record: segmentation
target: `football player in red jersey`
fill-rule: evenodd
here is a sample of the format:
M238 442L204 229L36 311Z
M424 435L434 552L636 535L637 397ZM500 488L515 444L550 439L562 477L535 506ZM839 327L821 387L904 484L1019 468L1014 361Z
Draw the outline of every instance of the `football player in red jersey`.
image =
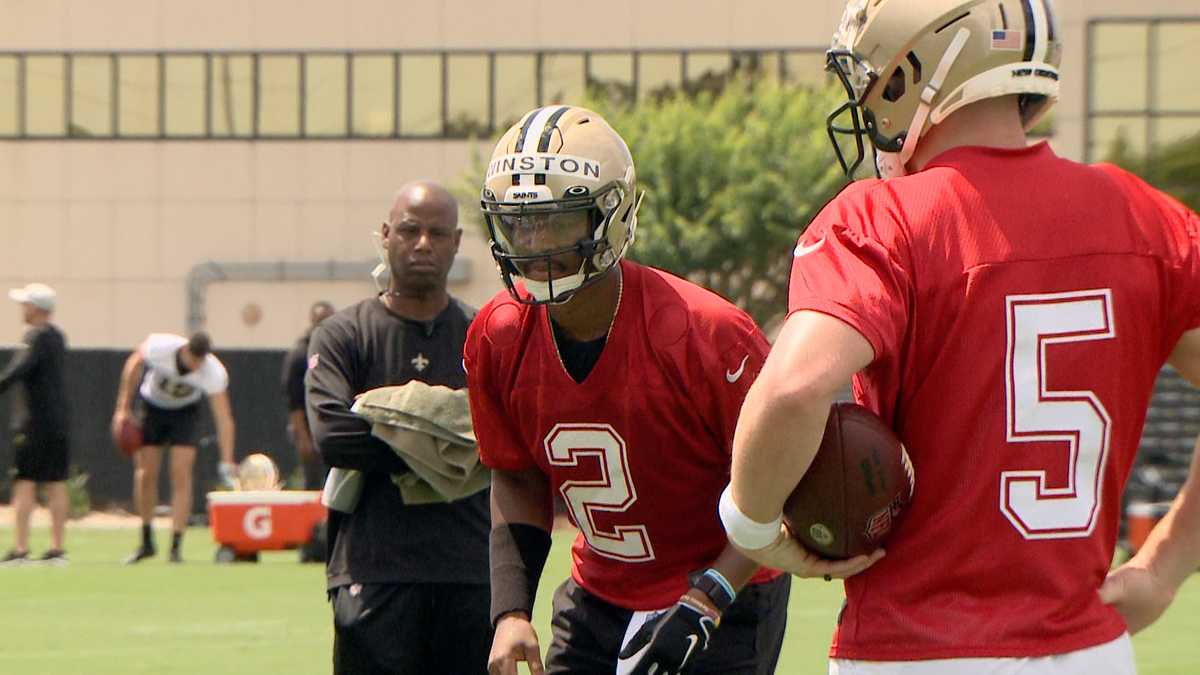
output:
M773 673L786 623L789 578L759 568L728 545L717 516L717 501L728 475L733 430L740 405L769 348L752 318L716 295L679 278L622 259L634 237L638 201L633 161L623 139L596 113L574 106L552 106L533 110L501 138L489 165L481 199L495 257L507 289L484 306L469 331L464 358L475 430L483 462L493 469L491 559L495 636L490 661L490 672L515 675L518 661L527 661L534 674L543 672L538 639L529 621L534 595L550 545L553 494L559 494L579 532L572 550L572 576L555 593L552 639L544 666L547 673Z
M827 60L850 98L830 119L830 136L848 133L858 152L837 152L848 172L863 159L863 136L874 146L883 179L853 183L815 218L795 248L788 320L743 408L735 439L731 488L722 496L721 513L731 540L761 563L809 576L815 559L780 529L780 509L811 461L821 438L831 398L852 379L856 399L891 423L912 456L918 486L910 510L888 541L887 555L845 583L847 599L831 646L831 673L1134 673L1130 636L1160 615L1183 580L1200 565L1200 491L1195 470L1165 520L1131 562L1108 574L1118 532L1121 493L1133 462L1157 373L1166 361L1200 385L1200 221L1195 214L1115 166L1085 166L1057 157L1045 142L1029 146L1025 133L1056 98L1060 45L1050 0L855 0L850 3Z

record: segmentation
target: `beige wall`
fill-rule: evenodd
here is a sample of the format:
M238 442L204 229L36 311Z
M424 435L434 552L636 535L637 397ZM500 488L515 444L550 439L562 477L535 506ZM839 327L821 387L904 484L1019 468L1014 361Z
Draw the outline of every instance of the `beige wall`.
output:
M360 260L373 256L368 236L383 218L392 191L405 180L423 177L454 182L467 165L473 149L463 141L111 142L0 142L0 288L39 280L57 286L61 299L58 320L78 346L128 346L151 330L185 330L185 275L201 262ZM304 49L758 47L823 47L842 10L840 0L610 0L598 14L582 3L517 0L510 2L353 0L0 0L0 45L9 50L164 49ZM302 328L308 302L323 297L345 304L370 292L364 268L364 283L214 284L205 307L216 343L228 346L286 346ZM1082 157L1084 113L1084 42L1087 17L1200 14L1200 0L1060 0L1057 4L1065 40L1064 97L1058 110L1056 148L1071 157ZM471 278L451 291L478 305L500 288L483 239L468 227L462 254L472 259ZM20 333L17 310L0 311L0 342L14 341ZM250 327L241 320L241 308L253 301L264 309L262 321Z
M60 293L58 320L75 346L130 345L152 330L184 331L186 326L186 277L193 267L204 262L351 261L374 259L371 236L386 216L392 192L405 181L425 177L453 180L469 162L470 151L466 142L66 142L10 142L0 145L0 287L6 288L37 280L53 285ZM343 297L338 283L326 289L316 284L310 294L279 305L263 302L265 321L253 327L226 320L209 326L218 345L265 346L285 344L303 323L309 299ZM481 304L499 288L487 266L474 265L471 279L450 289L471 303ZM487 256L486 245L475 229L467 227L462 254L478 260ZM0 312L0 342L19 338L18 311ZM361 297L370 292L369 266L364 266ZM211 286L210 298L219 295L220 283ZM209 307L210 318L222 316Z

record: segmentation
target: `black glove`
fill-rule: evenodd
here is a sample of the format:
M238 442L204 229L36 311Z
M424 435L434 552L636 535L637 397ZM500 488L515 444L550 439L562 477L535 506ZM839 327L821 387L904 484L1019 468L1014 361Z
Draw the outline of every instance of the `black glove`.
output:
M708 646L712 635L720 623L720 614L685 595L677 603L673 608L643 625L620 652L619 659L631 658L645 647L645 651L634 667L630 675L674 675L687 672L699 656Z

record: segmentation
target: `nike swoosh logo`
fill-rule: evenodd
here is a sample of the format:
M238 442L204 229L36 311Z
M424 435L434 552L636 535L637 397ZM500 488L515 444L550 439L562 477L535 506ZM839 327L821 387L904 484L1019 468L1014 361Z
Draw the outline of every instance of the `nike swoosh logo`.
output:
M681 662L681 665L689 664L693 652L699 643L699 638L695 635L688 635L687 638L689 642L688 648Z
M735 383L740 379L744 372L746 364L750 355L746 355L741 362L739 368L735 371L728 371L725 375L727 380L730 384Z
M823 237L814 243L809 245L798 244L794 251L794 257L799 258L814 252L821 248L827 240Z

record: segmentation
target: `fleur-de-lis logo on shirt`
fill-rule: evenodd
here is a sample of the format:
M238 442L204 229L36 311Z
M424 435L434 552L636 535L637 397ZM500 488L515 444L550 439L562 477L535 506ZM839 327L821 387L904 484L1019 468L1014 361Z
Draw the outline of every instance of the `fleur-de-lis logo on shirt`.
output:
M413 365L417 372L423 372L428 366L430 362L422 353L417 353L419 354L410 361Z

